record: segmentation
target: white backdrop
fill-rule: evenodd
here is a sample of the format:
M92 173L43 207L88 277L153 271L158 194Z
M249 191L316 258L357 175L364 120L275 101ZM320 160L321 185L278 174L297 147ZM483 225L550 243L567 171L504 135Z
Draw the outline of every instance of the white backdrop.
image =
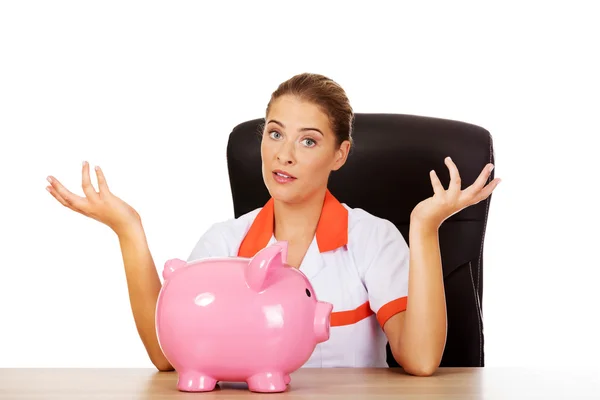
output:
M595 366L600 354L598 318L599 292L597 162L600 100L598 41L600 31L590 2L490 4L450 2L409 4L369 2L354 5L344 2L253 2L9 1L0 4L0 267L0 367L152 367L136 331L130 308L122 261L116 236L106 226L66 209L45 190L46 176L52 174L80 195L81 161L102 166L112 190L141 213L157 269L170 257L187 257L199 237L212 223L233 216L225 158L227 136L237 123L262 116L270 95L280 82L305 70L329 75L346 88L355 111L405 113L461 120L486 127L494 136L498 177L504 179L493 195L484 251L484 311L486 366L562 365Z

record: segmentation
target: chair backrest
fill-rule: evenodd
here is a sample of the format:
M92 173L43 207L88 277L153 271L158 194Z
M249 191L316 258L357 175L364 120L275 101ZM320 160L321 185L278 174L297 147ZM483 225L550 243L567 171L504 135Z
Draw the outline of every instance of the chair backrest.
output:
M394 223L408 242L410 215L417 203L433 195L429 171L434 168L446 189L451 178L443 158L450 156L459 169L463 189L474 182L486 164L494 161L492 138L488 131L478 126L458 121L413 115L356 113L353 131L354 145L346 164L330 176L329 189L338 200L354 208L361 208L379 217L387 219ZM448 318L448 335L441 366L480 367L484 365L484 344L482 316L483 249L491 197L454 215L444 222L439 231ZM265 119L256 119L239 124L231 132L227 148L227 160L235 217L264 205L270 197L264 184L261 170L260 135ZM391 354L388 343L388 365L398 366ZM494 172L488 181L494 178Z

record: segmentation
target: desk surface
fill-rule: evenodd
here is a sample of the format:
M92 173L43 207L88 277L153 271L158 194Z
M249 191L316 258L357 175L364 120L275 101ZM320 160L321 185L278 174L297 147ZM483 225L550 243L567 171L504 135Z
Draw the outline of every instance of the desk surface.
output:
M177 376L176 372L161 372L151 369L0 369L0 399L183 399L215 399L230 398L277 399L281 398L306 399L458 399L515 399L528 398L551 399L600 398L600 370L593 370L494 368L441 368L434 376L428 377L409 376L400 370L388 369L301 369L292 374L292 381L285 393L263 394L249 392L245 384L220 383L215 391L203 393L183 393L176 389Z

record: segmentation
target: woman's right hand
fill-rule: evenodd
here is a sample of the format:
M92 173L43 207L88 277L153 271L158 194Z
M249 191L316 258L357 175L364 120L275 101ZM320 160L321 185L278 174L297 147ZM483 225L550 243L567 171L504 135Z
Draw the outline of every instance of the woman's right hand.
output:
M68 190L55 178L51 176L47 177L50 184L47 189L62 205L74 211L86 216L94 219L108 226L118 235L120 235L135 227L141 223L140 217L136 210L109 191L108 185L101 169L97 165L96 170L99 191L97 192L91 183L88 162L84 162L82 168L82 186L85 196L85 198L74 194Z

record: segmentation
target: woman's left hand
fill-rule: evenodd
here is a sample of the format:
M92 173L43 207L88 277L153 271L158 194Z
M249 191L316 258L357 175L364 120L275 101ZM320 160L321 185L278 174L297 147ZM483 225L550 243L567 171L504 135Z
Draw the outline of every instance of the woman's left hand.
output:
M445 190L436 174L434 170L430 171L430 176L434 192L433 196L420 202L413 210L411 214L411 220L427 224L436 229L448 218L458 212L487 198L501 181L498 177L487 185L485 184L493 169L493 164L487 164L477 179L472 185L461 191L461 180L458 169L450 157L446 157L445 162L450 172L450 179L449 188Z

